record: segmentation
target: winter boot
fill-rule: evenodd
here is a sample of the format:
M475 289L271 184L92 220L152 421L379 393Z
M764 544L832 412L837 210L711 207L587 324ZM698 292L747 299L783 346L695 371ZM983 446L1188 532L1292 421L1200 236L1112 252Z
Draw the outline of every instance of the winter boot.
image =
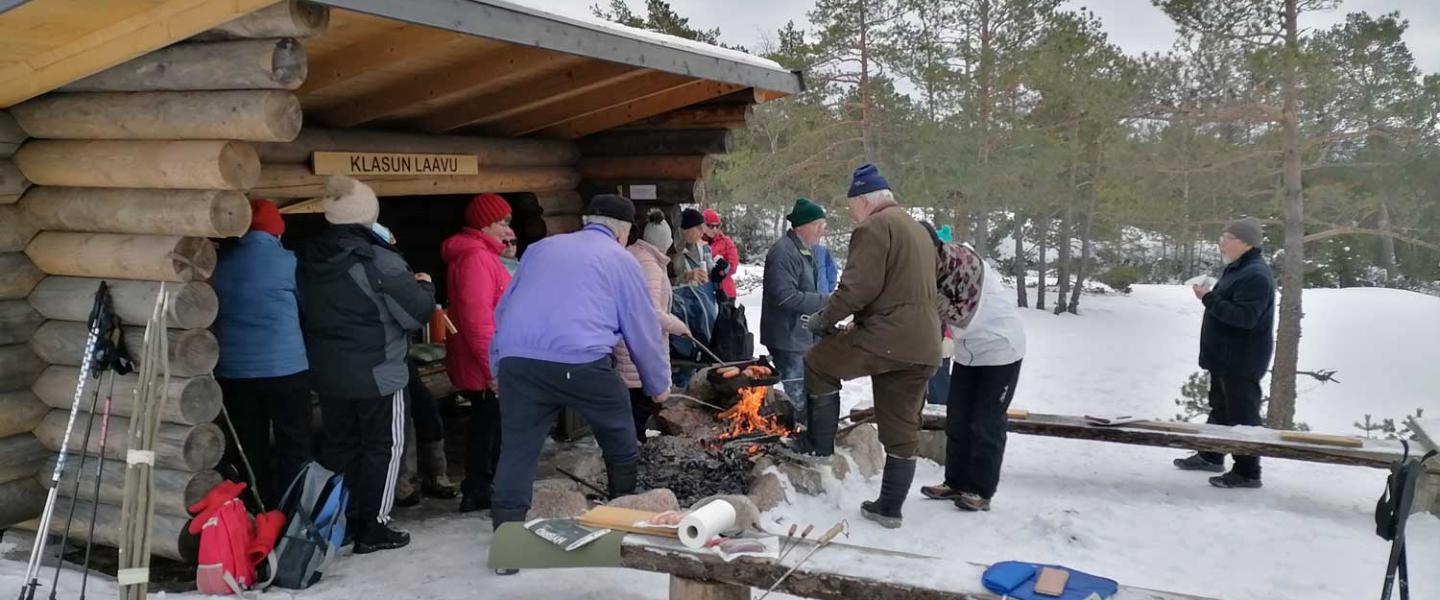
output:
M808 397L806 404L806 419L807 427L803 436L795 439L789 446L793 451L823 457L830 457L834 452L834 445L838 424L840 408L839 392Z
M611 500L636 493L638 474L638 459L633 458L627 461L619 462L606 461L606 469L608 481L608 493Z
M920 493L927 498L941 500L953 500L961 496L963 492L943 484L932 486L923 486Z
M1218 488L1233 489L1256 489L1262 487L1261 479L1257 477L1254 478L1246 476L1233 470L1209 479L1210 484Z
M424 444L419 450L420 470L423 475L422 480L422 493L434 498L445 499L455 498L458 493L458 487L447 478L448 467L443 440Z
M387 525L372 521L364 524L363 530L356 534L353 550L355 554L365 554L379 551L402 548L410 544L410 535L406 532L393 529Z
M488 492L484 494L465 494L462 498L458 509L460 513L466 513L489 509L491 504L491 498Z
M914 478L917 461L915 458L902 458L887 454L883 472L879 498L875 501L862 502L861 511L863 516L876 522L884 527L894 529L902 526L902 507Z
M954 498L954 504L959 509L972 512L989 511L991 507L991 500L970 492L964 492Z
M1223 462L1217 463L1207 459L1200 453L1196 453L1188 457L1181 459L1176 459L1172 462L1176 467L1182 470L1193 471L1205 471L1218 473L1222 473L1226 470Z
M413 481L407 477L400 477L396 483L394 506L403 508L412 507L419 505L421 500L420 492Z

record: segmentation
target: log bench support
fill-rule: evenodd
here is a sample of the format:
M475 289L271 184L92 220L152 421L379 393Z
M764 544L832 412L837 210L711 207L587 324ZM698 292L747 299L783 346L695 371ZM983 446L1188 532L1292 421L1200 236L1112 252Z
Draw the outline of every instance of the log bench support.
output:
M751 598L750 588L743 586L725 583L696 580L672 575L669 579L669 600L747 600Z

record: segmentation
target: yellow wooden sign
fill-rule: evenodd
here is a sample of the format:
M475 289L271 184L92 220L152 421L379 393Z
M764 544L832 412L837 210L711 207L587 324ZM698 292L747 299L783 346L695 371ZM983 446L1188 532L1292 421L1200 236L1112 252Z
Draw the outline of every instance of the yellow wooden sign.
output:
M472 154L430 154L317 151L312 154L312 169L316 175L358 175L381 176L392 175L403 176L426 175L473 175L478 173L477 157Z

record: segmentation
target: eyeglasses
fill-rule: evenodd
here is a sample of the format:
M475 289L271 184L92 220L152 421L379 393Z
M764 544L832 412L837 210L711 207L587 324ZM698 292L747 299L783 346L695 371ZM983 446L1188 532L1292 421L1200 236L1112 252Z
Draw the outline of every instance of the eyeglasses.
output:
M1233 235L1229 233L1224 233L1220 236L1219 241L1223 242L1237 240L1239 239Z
M517 242L514 240L503 240L502 243L505 246L515 246Z

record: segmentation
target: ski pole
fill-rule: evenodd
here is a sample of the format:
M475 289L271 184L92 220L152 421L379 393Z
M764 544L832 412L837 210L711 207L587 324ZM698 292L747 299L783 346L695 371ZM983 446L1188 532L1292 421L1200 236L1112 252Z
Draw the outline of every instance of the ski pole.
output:
M94 427L96 414L99 402L99 391L100 383L97 377L93 397L91 402L85 431L82 437L82 442L72 489L70 496L71 500L59 547L62 554L68 545L72 526L79 499L79 494L82 476L88 454L90 441ZM52 578L52 586L49 596L49 600L57 600L58 581L63 561L57 561ZM82 378L87 374L82 373Z
M108 295L108 285L102 281L96 293L89 322L89 330L69 416L56 463L51 475L51 484L37 529L37 535L27 567L24 584L19 595L20 600L33 600L36 589L39 585L38 576L53 514L68 449L69 441L82 398L85 381L91 367L93 354L100 332L100 312L106 308Z
M86 542L86 549L81 581L80 600L84 600L87 588L93 547L96 522L98 518L98 508L100 501L101 487L105 463L105 451L108 439L108 428L115 382L116 372L112 370L108 373L110 378L101 414L100 434L97 469L92 499L92 512ZM77 472L77 481L81 473Z

